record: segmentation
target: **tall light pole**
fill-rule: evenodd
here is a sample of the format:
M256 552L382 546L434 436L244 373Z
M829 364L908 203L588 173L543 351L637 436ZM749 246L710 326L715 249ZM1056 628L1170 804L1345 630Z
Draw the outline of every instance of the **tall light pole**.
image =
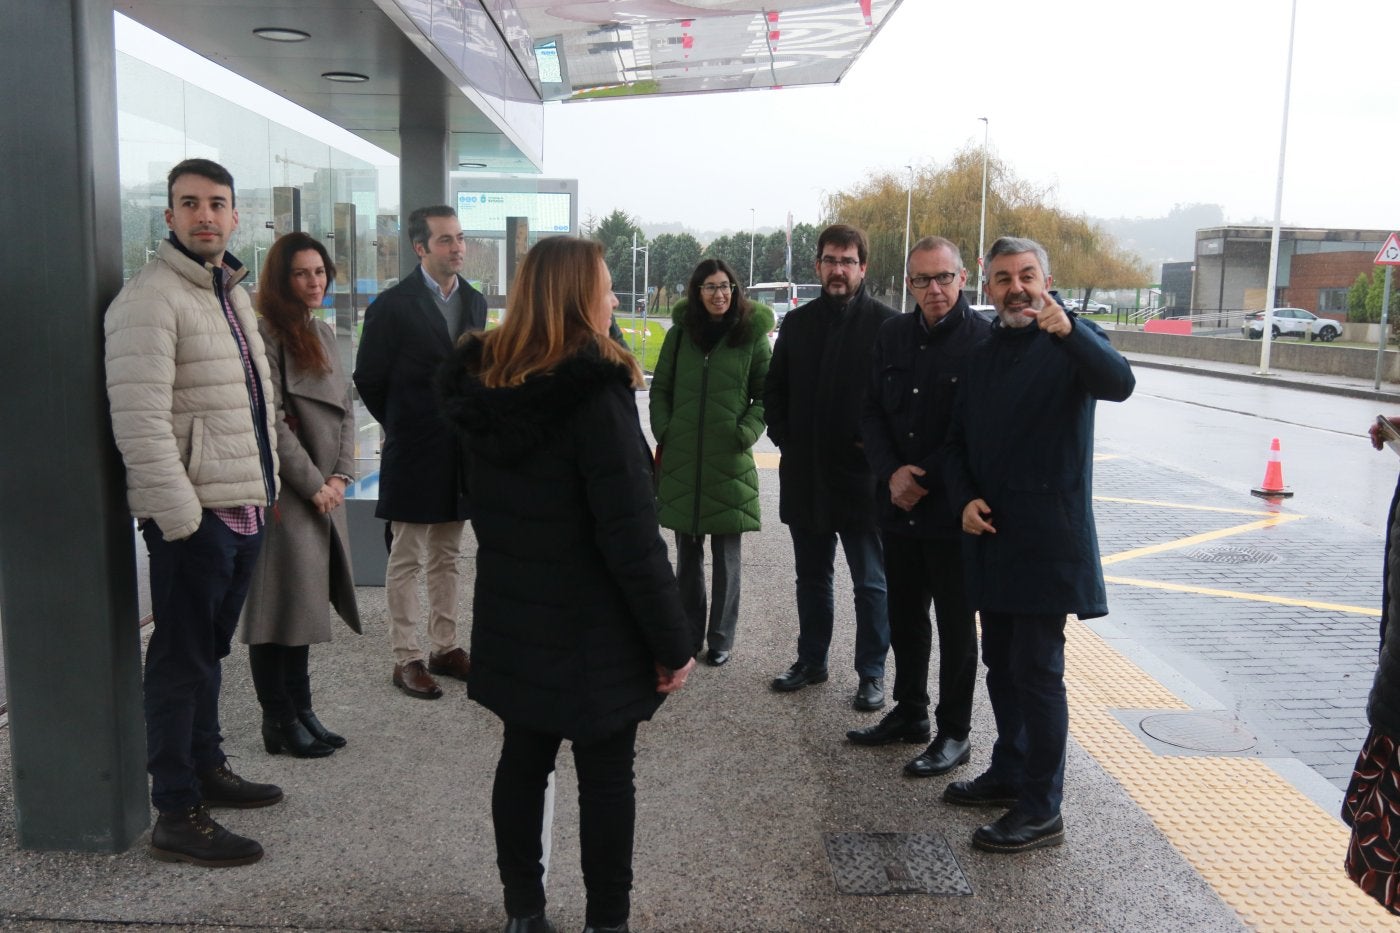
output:
M1261 337L1261 356L1258 374L1271 375L1269 371L1279 256L1281 213L1287 140L1292 67L1297 0L1293 0L1291 16L1283 104L1283 112L1274 219L1271 237L1270 255L1265 298L1265 315ZM1224 244L1222 240L1222 271Z
M985 227L988 151L989 121L987 117L978 117L984 125L983 166L981 196L981 218L979 228L979 241L977 261L978 265L978 304L982 303L984 299L984 263L983 258L985 254Z
M750 258L749 275L746 287L752 287L754 279L755 234L756 230L756 209L751 207L751 225Z
M910 164L905 166L909 173L909 181L907 189L906 210L906 221L904 239L904 255L908 258L911 221L912 202L913 168ZM907 303L907 268L902 276L902 282L900 312L905 312Z

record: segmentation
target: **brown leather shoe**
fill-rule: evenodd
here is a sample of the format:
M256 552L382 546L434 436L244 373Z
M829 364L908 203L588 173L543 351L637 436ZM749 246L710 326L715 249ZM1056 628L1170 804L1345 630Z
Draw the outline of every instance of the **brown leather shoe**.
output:
M409 696L422 699L434 700L442 697L442 691L421 660L416 660L401 664L396 664L393 672L392 683Z
M428 671L432 674L447 676L466 681L470 668L470 657L464 649L458 647L442 654L434 653L430 654L428 662Z

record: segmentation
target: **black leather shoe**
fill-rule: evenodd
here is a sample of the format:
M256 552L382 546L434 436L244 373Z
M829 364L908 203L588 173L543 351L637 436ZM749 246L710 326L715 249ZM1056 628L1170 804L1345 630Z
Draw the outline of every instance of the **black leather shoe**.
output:
M898 705L874 725L860 729L851 730L846 733L848 740L854 744L865 746L878 746L900 741L911 743L922 743L928 741L930 733L930 722L926 713L912 715Z
M970 743L968 739L956 740L939 734L924 752L904 766L904 773L913 777L929 777L943 774L970 760Z
M630 933L630 929L627 922L618 925L600 926L589 924L584 927L583 933Z
M973 833L973 846L986 851L1000 853L1016 853L1042 847L1059 846L1064 840L1064 830L1062 818L1059 813L1048 819L1033 821L1020 811L1013 809L995 822L981 827Z
M265 749L269 754L277 755L285 751L292 756L300 758L322 758L331 755L335 750L332 746L320 741L311 734L298 718L283 723L264 715L262 722L262 733Z
M311 708L297 711L297 716L301 723L314 738L335 749L344 748L347 744L347 739L325 728Z
M204 806L209 807L220 807L244 809L258 808L278 803L283 799L283 791L275 785L247 781L232 772L226 761L217 768L196 773L201 785Z
M954 782L945 787L942 800L953 805L978 807L987 806L1013 807L1018 801L1018 791L1013 787L990 780L985 773L972 780Z
M504 929L504 933L556 933L556 929L543 912L528 917L510 918Z
M203 805L184 810L160 813L152 831L149 850L153 858L170 862L184 862L207 867L233 867L255 863L263 856L263 848L255 841L232 833L212 819Z
M710 666L717 667L722 666L728 662L730 656L728 650L710 648L705 657L706 663ZM608 928L598 928L601 929L610 929Z
M774 679L771 684L771 689L780 692L792 692L807 686L826 682L828 678L828 670L824 667L819 668L809 666L800 661L795 663L782 675Z
M882 678L870 677L861 677L858 689L853 701L853 707L860 711L872 711L881 708L885 705L885 699Z

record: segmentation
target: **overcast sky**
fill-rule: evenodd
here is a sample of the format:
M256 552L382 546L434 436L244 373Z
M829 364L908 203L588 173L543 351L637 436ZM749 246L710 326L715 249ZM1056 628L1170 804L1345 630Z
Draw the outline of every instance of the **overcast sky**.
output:
M697 230L748 229L752 207L759 227L780 227L789 210L797 221L817 222L823 194L855 185L873 172L946 161L961 146L983 142L982 115L989 119L991 151L1023 179L1054 187L1060 208L1097 217L1164 215L1177 203L1219 203L1230 222L1273 218L1278 165L1290 3L1286 0L1178 0L1160 5L1121 0L1004 0L994 3L905 0L838 86L545 105L545 174L580 179L580 217L621 208L647 222L679 221ZM1390 0L1299 0L1283 206L1285 225L1400 229L1400 76L1392 53L1400 28L1400 4ZM371 146L356 153L382 162Z

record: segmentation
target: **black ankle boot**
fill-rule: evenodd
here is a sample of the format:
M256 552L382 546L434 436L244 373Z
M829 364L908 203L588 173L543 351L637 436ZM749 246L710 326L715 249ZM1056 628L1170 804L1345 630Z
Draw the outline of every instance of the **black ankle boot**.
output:
M308 708L303 710L298 710L297 717L308 733L315 739L335 749L344 748L348 742L345 738L325 728L312 709Z
M262 726L262 733L266 751L270 754L278 754L284 751L298 758L319 758L331 755L335 749L313 737L299 720L295 718L288 722L283 722L264 716Z
M627 921L624 921L620 924L616 925L600 926L588 924L584 928L583 933L631 933Z
M256 841L231 833L211 818L203 805L176 811L160 813L151 835L149 851L154 858L164 861L190 863L207 867L230 867L250 864L259 860L263 854L263 849Z

